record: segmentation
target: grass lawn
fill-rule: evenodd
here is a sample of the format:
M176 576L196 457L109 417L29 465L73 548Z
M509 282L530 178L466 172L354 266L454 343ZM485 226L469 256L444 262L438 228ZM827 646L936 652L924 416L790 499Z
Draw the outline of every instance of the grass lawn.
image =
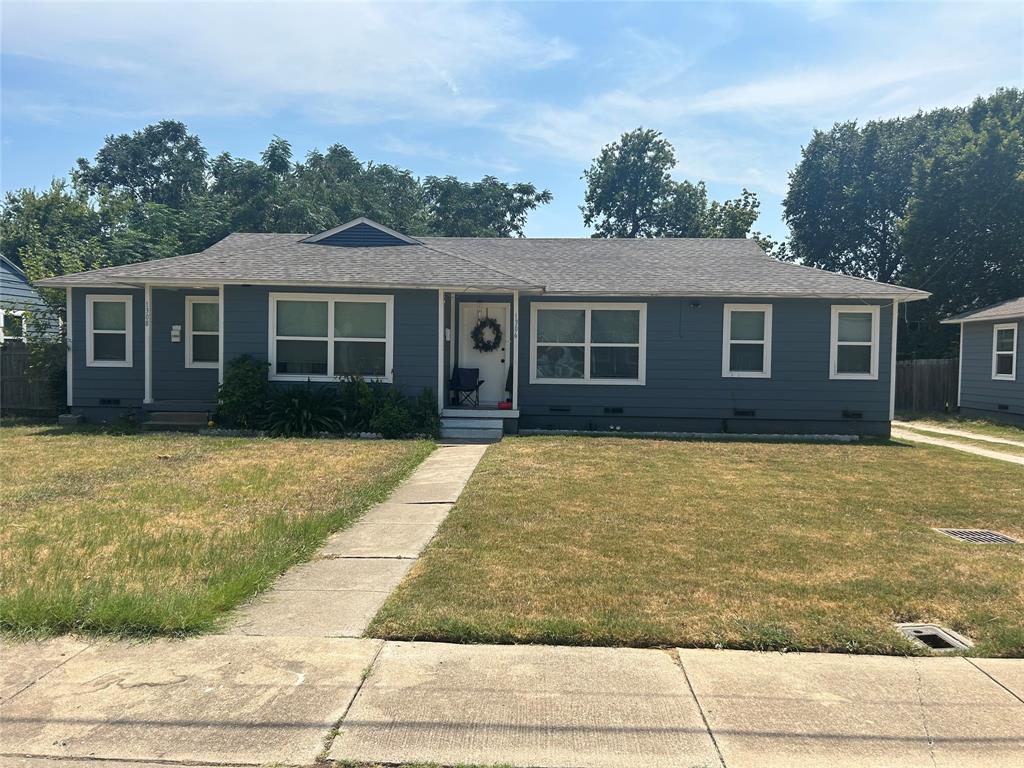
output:
M971 545L932 532L931 526L993 528L1024 539L1024 474L1018 466L938 448L881 443L831 445L663 441L614 438L529 437L508 439L490 449L436 539L372 623L368 634L383 637L482 642L689 646L914 654L916 647L893 631L892 622L935 621L974 638L979 655L1024 656L1024 546Z
M929 430L929 424L915 422L912 426L907 428L909 432L937 438L954 443L973 447L977 447L1000 453L1004 453L1014 456L1024 457L1024 446L1018 446L992 442L981 438L955 436ZM971 434L984 436L984 433L971 432Z
M925 430L930 426L935 426L977 433L984 436L995 437L1020 441L1024 441L1024 428L983 419L971 419L953 415L933 414L916 415L912 414L897 415L898 419L906 422L916 428Z
M330 532L347 526L374 502L384 498L432 449L430 442L221 438L169 433L118 435L96 431L66 432L55 428L22 425L0 428L0 449L4 467L3 524L0 528L0 630L27 635L77 631L136 635L185 633L212 629L224 612L266 586L289 565L307 559Z

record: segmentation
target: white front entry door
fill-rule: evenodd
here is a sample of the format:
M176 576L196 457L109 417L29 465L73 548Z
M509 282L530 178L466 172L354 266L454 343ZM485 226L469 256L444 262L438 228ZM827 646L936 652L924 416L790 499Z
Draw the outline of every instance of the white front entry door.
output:
M509 360L507 350L511 349L511 328L509 323L510 305L503 303L461 303L460 307L458 368L480 368L480 378L485 381L480 390L480 402L482 407L487 406L493 407L497 403L505 399L505 389ZM502 340L500 346L492 351L486 352L475 349L471 335L479 320L485 316L497 320L502 332Z

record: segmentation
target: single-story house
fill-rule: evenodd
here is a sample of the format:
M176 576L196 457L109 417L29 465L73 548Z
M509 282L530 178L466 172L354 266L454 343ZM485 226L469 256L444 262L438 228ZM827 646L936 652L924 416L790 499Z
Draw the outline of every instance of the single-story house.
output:
M0 254L0 343L12 341L23 342L31 332L29 318L36 315L44 319L43 329L56 328L56 323L47 306L31 283L23 270L15 263Z
M521 428L644 431L699 431L888 434L893 412L897 306L927 297L927 293L774 260L749 239L547 239L410 237L363 218L315 235L235 233L199 253L46 279L38 285L66 288L69 337L68 404L74 414L105 420L122 414L213 409L225 362L245 354L269 362L269 377L274 383L329 382L352 375L389 384L412 396L433 389L450 434L479 425L511 431ZM479 397L463 404L451 385L453 371L478 369Z
M963 415L996 419L1024 426L1024 377L1021 373L1021 367L1024 362L1024 346L1020 342L1021 327L1024 322L1024 296L949 318L941 322L960 325L959 382L958 406Z

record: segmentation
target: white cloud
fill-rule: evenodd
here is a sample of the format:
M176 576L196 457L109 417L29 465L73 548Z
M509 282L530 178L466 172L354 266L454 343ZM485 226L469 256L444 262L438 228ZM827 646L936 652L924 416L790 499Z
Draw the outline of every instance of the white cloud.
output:
M65 66L72 78L99 72L113 84L109 102L134 111L183 115L223 115L266 112L298 105L321 117L345 122L382 121L393 119L474 120L492 112L498 103L489 93L489 79L497 72L544 68L573 55L573 49L556 36L541 34L530 28L518 13L492 6L417 4L263 3L14 3L5 4L3 52ZM103 103L76 105L81 109L104 109Z

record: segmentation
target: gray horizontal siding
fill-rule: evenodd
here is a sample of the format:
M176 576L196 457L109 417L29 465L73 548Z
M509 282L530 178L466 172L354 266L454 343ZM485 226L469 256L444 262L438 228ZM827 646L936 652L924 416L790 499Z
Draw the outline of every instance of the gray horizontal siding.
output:
M186 323L185 302L187 296L216 296L218 292L193 289L170 290L154 288L152 292L152 319L153 359L152 383L154 400L193 401L204 403L216 402L218 371L214 368L188 368L185 364L186 345L185 336ZM174 325L180 326L181 332L180 342L171 341L171 330Z
M530 303L534 302L569 301L602 301L601 297L556 299L527 297L521 301L520 323L523 363L519 372L519 407L527 424L551 413L550 408L566 407L579 416L603 416L605 407L623 408L622 418L661 419L732 419L734 409L755 410L758 420L804 420L822 422L842 419L843 410L861 412L863 421L888 422L890 402L891 332L892 306L882 305L880 316L879 380L829 380L831 305L853 302L811 299L763 301L636 297L620 300L647 304L646 382L645 386L529 384ZM772 374L770 379L722 377L723 305L727 303L771 303L773 307Z
M993 329L996 321L969 322L961 325L963 337L962 349L960 406L980 412L1005 413L1024 415L1024 345L1021 338L1024 321L1005 320L998 323L1016 322L1018 326L1016 370L1016 381L992 380L992 359Z
M145 320L144 294L143 290L86 288L77 288L73 290L72 311L73 406L98 406L101 399L119 399L123 408L140 408L144 397L144 366ZM132 331L133 367L87 367L86 362L86 299L88 295L132 295Z
M269 294L275 292L390 295L394 297L394 383L405 395L416 396L426 388L436 391L438 358L437 349L438 323L437 292L426 290L345 290L325 288L309 288L254 286L225 286L225 359L228 363L234 358L246 354L263 361L268 360L269 344Z

